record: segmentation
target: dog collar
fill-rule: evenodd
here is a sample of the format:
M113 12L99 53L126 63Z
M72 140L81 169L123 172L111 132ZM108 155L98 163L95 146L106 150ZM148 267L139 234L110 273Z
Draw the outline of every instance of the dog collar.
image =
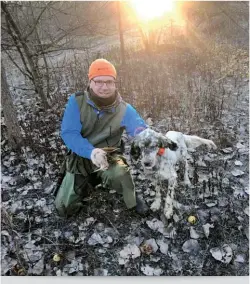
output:
M165 152L165 148L159 148L157 155L162 156Z

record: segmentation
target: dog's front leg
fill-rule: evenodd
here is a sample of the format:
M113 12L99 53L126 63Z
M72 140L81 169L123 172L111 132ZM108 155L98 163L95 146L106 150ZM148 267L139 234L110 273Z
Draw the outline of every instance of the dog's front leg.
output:
M187 159L185 160L185 164L184 179L184 184L188 186L191 186L191 182L190 181L188 171L189 173L189 165Z
M161 203L161 189L159 185L157 183L155 186L156 195L155 193L155 199L153 203L151 204L150 209L154 212L160 209Z
M167 194L166 198L165 199L164 214L167 219L170 219L173 215L173 200L172 195L173 197L172 191L173 193L174 189L168 190L171 191L171 194Z
M176 178L171 178L169 182L169 187L167 191L167 195L165 199L164 212L165 217L168 219L170 219L173 215L173 203L175 194L175 190L176 182L177 184Z

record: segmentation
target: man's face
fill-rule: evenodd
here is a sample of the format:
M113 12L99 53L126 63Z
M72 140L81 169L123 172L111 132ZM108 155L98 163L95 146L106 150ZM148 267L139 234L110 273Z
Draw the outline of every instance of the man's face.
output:
M108 98L112 96L115 92L116 89L115 80L112 76L97 76L90 80L90 87L94 92L96 95L102 98Z

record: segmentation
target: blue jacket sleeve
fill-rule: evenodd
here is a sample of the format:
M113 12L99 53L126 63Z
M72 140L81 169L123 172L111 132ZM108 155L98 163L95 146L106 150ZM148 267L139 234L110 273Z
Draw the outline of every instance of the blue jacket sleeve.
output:
M64 113L63 119L61 125L61 136L66 146L75 153L80 156L86 158L90 159L90 157L91 153L94 148L94 146L86 139L82 137L81 133L82 125L80 119L80 113L78 105L74 95L71 95L66 106Z
M121 123L121 126L125 127L126 131L129 136L134 137L148 127L145 122L140 116L136 110L129 104L127 104L127 108L124 116Z

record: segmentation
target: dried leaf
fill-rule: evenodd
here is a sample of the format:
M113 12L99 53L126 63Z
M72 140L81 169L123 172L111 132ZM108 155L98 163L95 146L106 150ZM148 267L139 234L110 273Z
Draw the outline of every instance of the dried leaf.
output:
M161 258L162 257L158 257L151 255L150 256L150 261L154 262L158 262Z
M157 243L156 243L155 239L148 239L150 240L146 240L145 243L147 246L151 246L153 252L156 252L158 249Z
M158 231L162 233L164 228L164 226L163 222L155 218L150 221L146 221L146 223L148 226L148 227L154 231Z
M83 224L84 227L88 226L92 224L97 220L92 217L88 217L90 218L85 219L85 222Z
M210 252L215 259L224 263L228 263L232 260L233 254L232 250L230 246L226 244L225 243L222 247L222 248L217 247L210 249Z
M247 207L244 209L244 213L249 216L249 207Z
M158 244L160 248L159 248L161 252L162 253L166 255L167 255L169 246L168 243L164 242L164 240L157 240L157 244Z
M231 171L232 175L236 177L238 177L244 175L244 172L238 169L233 169L235 170Z
M248 227L244 229L244 232L248 240L249 240L249 228Z
M190 238L195 239L199 239L200 237L200 236L195 230L193 227L190 227Z
M16 260L11 258L7 256L4 258L0 257L2 258L1 263L1 275L5 275L9 270L17 264L17 261Z
M53 232L55 237L57 238L61 236L62 234L62 232L58 230L56 230Z
M26 253L24 253L24 259L27 261L36 262L40 260L42 258L43 254L43 250L40 246L36 246L31 242L29 242L25 244L24 247Z
M232 153L233 152L233 148L229 147L227 148L222 149L222 151L226 154Z
M73 259L70 264L66 264L63 269L63 272L66 273L71 274L79 271L80 266L81 268L81 263L78 261L74 259Z
M10 236L7 230L2 230L1 233L1 235L10 237Z
M12 204L11 209L10 207L10 212L14 214L15 214L18 209L23 208L23 203L22 205L23 201L21 200L18 201Z
M108 236L104 237L102 237L103 241L107 244L109 244L113 242L113 241L112 237Z
M100 268L96 268L98 269L94 269L94 276L107 276L108 274L108 270Z
M193 239L189 239L191 240L188 240L184 243L182 247L183 251L188 253L192 253L196 254L200 249L200 247L198 241Z
M246 192L249 196L249 187L245 187L245 190L244 188L245 194Z
M142 265L141 270L143 273L144 274L148 276L159 276L163 273L162 269L158 268L153 268L148 265L144 266L143 267Z
M42 198L36 202L35 206L38 207L42 207L43 208L46 204L46 200L43 198Z
M240 161L236 161L233 163L237 166L242 166L244 164Z
M104 244L105 242L98 233L93 233L89 239L88 242L89 245Z
M245 193L243 189L241 188L231 187L234 189L234 193L233 193L235 197L244 197L245 195Z
M60 269L56 271L56 276L62 276L62 271Z
M68 261L71 261L76 258L75 257L76 252L73 250L71 251L67 251L64 256Z
M138 248L143 241L145 239L142 237L135 237L130 235L126 237L125 240L130 244L134 244L138 246Z
M29 268L29 271L27 272L37 275L41 275L44 269L44 257L43 257L32 267L34 268Z
M119 264L124 264L128 262L130 258L134 259L140 256L141 254L140 250L134 243L133 245L129 244L120 252Z
M245 256L241 254L238 254L235 259L234 261L236 262L243 263L245 262Z
M216 200L213 202L206 203L206 206L210 208L216 206L217 204L217 200Z
M240 143L238 142L236 145L237 148L240 149L245 149L246 147Z
M214 225L212 224L206 223L208 224L206 224L202 226L203 228L204 233L207 238L208 238L210 231L209 233L210 228L214 228Z

